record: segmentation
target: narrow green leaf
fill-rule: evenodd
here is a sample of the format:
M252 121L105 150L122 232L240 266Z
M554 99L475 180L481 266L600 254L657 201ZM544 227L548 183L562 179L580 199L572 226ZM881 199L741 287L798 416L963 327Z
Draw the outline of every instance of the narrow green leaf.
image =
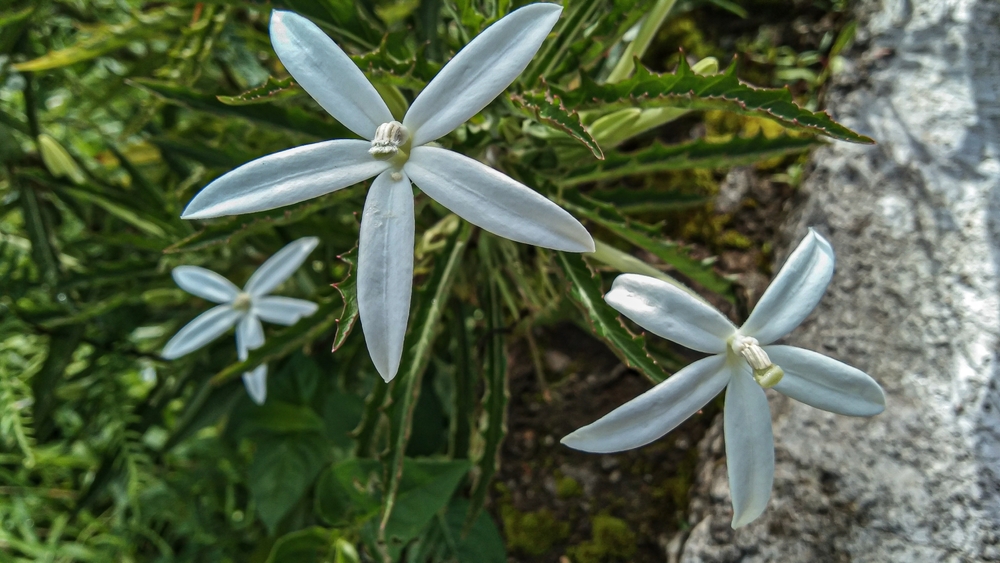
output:
M216 98L225 105L239 106L269 103L294 97L303 93L302 89L289 77L278 79L269 76L266 82L262 85L235 96L217 95Z
M798 138L785 135L774 138L768 138L761 134L751 138L737 137L721 142L709 142L703 139L672 145L665 145L658 142L640 150L630 153L610 151L602 162L574 167L570 173L552 179L565 188L591 182L614 181L624 177L670 171L698 168L716 168L742 165L777 156L805 151L819 143L815 138Z
M135 77L130 82L157 95L168 102L184 106L194 110L206 112L222 117L238 117L323 139L350 138L358 138L355 134L338 123L323 119L298 107L284 107L273 104L241 105L228 105L220 101L213 95L197 91L187 87L167 82Z
M502 308L498 289L494 276L490 275L490 281L486 286L487 296L484 302L487 314L487 342L483 373L485 388L482 400L483 408L477 431L477 436L472 456L476 463L477 471L466 522L470 526L475 522L489 492L489 486L500 464L500 449L507 432L506 409L509 398L509 391L507 385L507 365L503 331ZM496 266L489 259L486 273L493 274Z
M263 363L269 362L285 356L298 349L318 339L335 325L339 317L338 306L338 299L322 299L319 303L320 307L313 315L304 319L276 335L269 338L263 346L250 352L247 361L237 362L225 368L211 378L212 385L220 385L227 381L253 369Z
M559 95L548 91L539 96L529 93L524 95L516 94L511 95L511 99L514 103L541 122L564 132L587 147L597 159L604 159L604 155L602 150L588 130L583 125L577 112L566 108Z
M72 359L73 354L82 340L84 332L84 325L71 325L54 330L50 335L47 355L40 369L31 379L31 388L34 399L33 414L34 418L37 422L36 435L40 442L44 442L52 431L54 426L51 416L55 406L56 394L60 386L60 380Z
M392 412L390 428L390 449L388 453L388 479L379 529L379 545L385 546L387 525L392 515L403 472L403 461L412 426L412 418L421 386L422 377L429 362L434 342L440 330L440 318L448 300L472 231L469 223L463 222L461 226L450 239L436 263L430 278L418 292L417 301L418 305L405 346L403 365L407 367L397 378L392 391Z
M614 206L602 203L575 192L567 191L564 195L566 208L578 216L583 217L603 227L623 239L651 253L672 266L680 273L709 290L719 294L731 301L734 299L732 292L732 282L716 273L711 266L692 258L680 247L674 244L652 238L636 229L632 221L622 216Z
M230 423L237 425L234 433L234 437L257 437L263 435L280 435L300 433L324 433L325 423L310 407L276 400L272 397L268 397L266 404L249 406L249 412L253 417Z
M56 284L60 273L56 250L53 246L48 223L45 218L36 193L31 187L17 181L15 174L10 173L7 180L18 188L22 215L31 245L31 254L43 282L51 286Z
M663 107L702 110L724 110L744 115L771 119L790 129L828 136L835 139L872 145L873 140L836 123L824 112L813 112L795 105L788 89L769 89L749 87L737 79L735 61L724 73L702 77L694 72L682 56L679 67L674 73L654 74L637 62L635 75L627 80L612 84L598 84L585 73L581 73L581 86L567 92L552 85L545 91L535 91L521 94L527 104L544 105L548 99L559 98L564 106L575 111L598 108L605 112L628 107L654 108Z
M343 344L352 330L359 316L357 296L357 278L354 274L354 270L357 260L357 246L350 251L337 257L342 261L347 263L350 267L344 280L332 285L340 294L344 304L342 312L336 322L337 326L336 333L332 347L332 352L336 352Z
M63 187L60 191L78 200L94 204L116 217L149 235L158 238L166 238L167 234L159 225L143 218L135 211L96 194L82 189Z
M589 267L580 255L568 253L558 252L559 262L568 281L570 294L574 302L583 313L589 324L592 332L601 340L628 366L642 373L656 384L669 377L645 349L645 336L632 334L620 321L618 313L604 302L600 278Z

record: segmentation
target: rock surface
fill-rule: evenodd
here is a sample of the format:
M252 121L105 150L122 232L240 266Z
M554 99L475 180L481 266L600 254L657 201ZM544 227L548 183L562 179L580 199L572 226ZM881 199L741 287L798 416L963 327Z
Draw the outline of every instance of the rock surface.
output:
M887 412L868 420L827 414L770 392L776 446L776 475L771 504L761 519L739 530L732 530L720 419L700 445L703 456L688 518L694 527L667 548L669 560L684 562L848 561L859 562L1000 561L1000 282L1000 3L995 0L866 0L858 3L858 39L828 103L833 116L880 142L873 147L837 143L815 153L815 167L804 187L805 200L788 229L788 249L793 247L811 225L830 238L839 261L833 282L819 309L786 341L822 352L863 369L882 384L887 394Z

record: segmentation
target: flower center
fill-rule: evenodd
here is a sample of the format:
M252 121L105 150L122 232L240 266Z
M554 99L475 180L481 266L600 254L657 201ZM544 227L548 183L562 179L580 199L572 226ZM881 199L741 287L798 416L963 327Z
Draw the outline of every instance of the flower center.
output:
M244 292L240 292L234 299L231 305L233 309L240 311L248 311L252 303L252 299L250 295Z
M407 129L400 123L396 121L380 124L377 129L368 152L377 160L389 160L398 165L406 162L411 146L411 138Z
M743 356L752 369L755 381L763 388L771 388L780 382L784 374L781 367L773 364L766 353L755 338L742 336L737 334L730 342L730 346L733 351Z

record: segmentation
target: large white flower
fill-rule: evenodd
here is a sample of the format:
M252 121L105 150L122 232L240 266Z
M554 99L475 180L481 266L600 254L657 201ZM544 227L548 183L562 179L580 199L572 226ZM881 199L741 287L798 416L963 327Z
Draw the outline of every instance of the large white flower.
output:
M629 274L618 276L605 299L614 308L653 333L684 346L713 355L689 365L649 391L627 403L597 421L564 437L561 442L573 448L590 452L609 453L640 447L661 437L704 406L723 389L727 389L723 416L728 474L734 513L732 525L735 529L756 519L767 506L773 482L774 452L770 412L763 388L773 387L777 391L816 408L851 416L872 416L883 411L885 404L884 392L871 377L857 369L817 353L796 347L771 344L797 327L818 304L833 274L834 254L829 243L812 230L790 256L742 327L737 329L725 316L699 299L673 285L651 277Z
M242 291L219 274L198 266L179 266L172 271L173 278L180 287L189 293L220 304L197 317L181 329L164 347L161 355L167 359L175 359L198 349L219 337L235 325L237 350L240 361L245 361L250 351L264 345L263 321L284 325L292 325L302 318L314 314L318 307L315 303L299 299L268 295L298 269L319 242L316 237L305 237L290 243L262 264L249 279ZM262 404L266 398L267 365L263 364L242 376L248 392L255 402Z
M306 19L291 12L273 11L269 30L274 50L291 75L326 111L365 140L333 140L302 146L256 159L209 183L190 203L181 217L191 220L267 210L312 198L375 177L363 209L358 258L358 303L362 327L373 362L384 380L391 380L398 370L409 311L413 264L414 223L412 183L451 211L489 232L517 241L565 251L592 252L595 244L585 228L568 213L538 193L479 162L452 151L429 145L473 116L494 99L523 71L561 14L559 5L542 3L521 7L492 25L462 49L418 95L400 123L395 120L379 94L354 63L326 34Z

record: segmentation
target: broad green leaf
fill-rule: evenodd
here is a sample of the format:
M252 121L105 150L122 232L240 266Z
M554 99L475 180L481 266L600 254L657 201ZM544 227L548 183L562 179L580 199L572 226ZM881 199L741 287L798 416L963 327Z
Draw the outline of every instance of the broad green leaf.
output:
M173 25L185 13L170 9L164 9L140 15L122 24L115 25L101 24L89 32L86 37L69 47L50 52L36 59L12 65L14 69L20 72L35 72L53 69L92 59L109 52L123 47L134 41L144 39L154 35L159 30Z
M298 349L316 340L334 326L339 318L338 307L338 300L329 298L319 300L319 308L316 313L275 335L269 337L263 346L251 351L247 360L242 362L237 362L225 368L211 378L213 385L219 385L246 372L251 370L263 363L270 362L285 356Z
M267 401L262 405L249 405L244 409L247 418L232 422L238 426L235 437L255 437L263 435L283 435L299 433L323 433L325 429L324 421L310 407L281 401L269 396Z
M270 533L274 532L279 522L300 499L307 489L311 486L327 460L329 445L325 438L318 432L304 433L300 432L278 436L264 436L257 440L256 449L248 473L248 484L257 506L258 515Z
M711 266L692 258L681 248L675 244L655 239L637 229L634 222L622 216L614 206L598 202L581 194L568 191L565 194L565 207L577 216L585 218L607 229L624 240L651 253L672 266L680 273L709 290L719 294L729 300L733 300L731 281L717 274Z
M279 79L268 77L267 81L262 85L235 96L217 95L216 98L225 105L239 106L269 103L294 97L303 93L302 89L297 86L290 77Z
M421 387L421 380L429 362L434 342L440 330L441 315L447 303L472 231L468 223L462 222L461 226L450 239L436 263L429 280L418 290L416 311L405 342L403 365L407 367L397 377L393 385L387 473L388 479L379 529L379 544L385 545L387 525L392 515L404 470L405 451L411 430L413 414Z
M710 142L703 139L674 145L664 145L658 142L632 153L608 152L604 161L576 166L567 174L552 179L565 188L591 182L614 181L629 176L698 168L716 168L742 165L777 156L805 151L819 143L813 138L798 138L785 135L769 139L761 133L751 138L736 137L720 142Z
M603 159L604 155L602 150L590 133L581 123L579 115L575 111L567 109L558 95L547 92L542 96L522 95L514 94L510 96L512 101L541 122L564 132L587 147L597 159Z
M243 105L228 105L218 100L215 96L173 83L143 78L133 78L130 82L155 94L168 102L181 105L194 110L210 113L220 117L238 117L323 139L358 138L352 132L338 123L322 119L298 107L284 107L273 104Z
M795 105L788 89L774 89L754 88L743 84L737 79L735 61L724 73L702 77L693 71L682 56L679 68L673 73L655 75L637 62L635 75L627 80L612 84L599 84L585 74L581 74L581 86L567 91L551 85L547 91L526 92L522 96L526 103L544 104L546 100L558 97L567 108L578 111L599 108L605 113L626 107L658 108L663 107L702 110L724 110L744 115L771 119L789 129L808 132L850 142L872 144L873 140L836 123L824 112L813 112Z
M478 470L472 492L467 521L470 525L475 521L485 501L492 479L499 467L500 461L500 448L507 432L506 409L509 398L507 365L504 341L502 312L498 288L493 274L496 270L496 264L487 257L484 261L487 266L485 273L491 277L486 288L486 298L484 303L487 313L487 333L488 337L483 369L483 378L485 389L482 400L483 408L471 454ZM486 256L489 251L485 249L480 253Z
M600 277L591 270L580 255L558 252L559 262L569 283L569 289L572 299L587 319L592 332L600 339L628 366L642 373L655 383L662 381L669 376L646 351L644 336L632 334L620 321L618 313L604 302Z
M65 177L69 179L75 184L79 185L86 181L86 177L77 163L61 144L54 138L47 134L43 133L37 137L39 151L45 166L54 177L58 178Z
M336 537L331 531L317 526L292 532L281 537L275 542L265 563L327 563L331 561L330 554L334 549Z
M466 518L470 513L470 502L461 498L454 498L448 508L443 519L447 527L447 531L453 543L445 542L455 547L451 554L458 563L506 563L507 555L503 538L495 523L487 512L480 512L470 526L466 526Z
M333 526L350 526L377 516L380 505L378 497L380 470L381 466L377 460L369 459L353 458L333 465L325 470L317 481L315 497L315 508L320 517Z

